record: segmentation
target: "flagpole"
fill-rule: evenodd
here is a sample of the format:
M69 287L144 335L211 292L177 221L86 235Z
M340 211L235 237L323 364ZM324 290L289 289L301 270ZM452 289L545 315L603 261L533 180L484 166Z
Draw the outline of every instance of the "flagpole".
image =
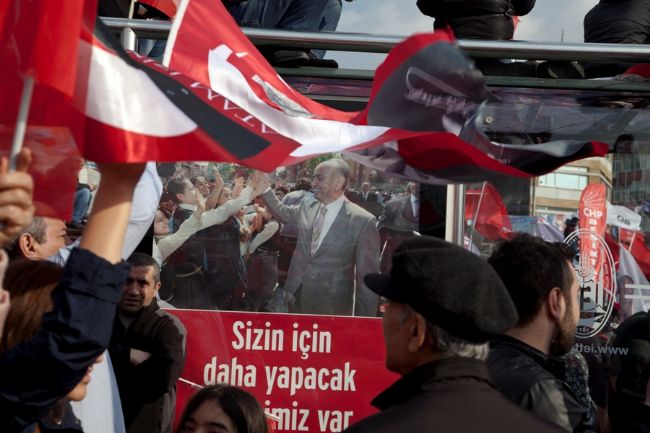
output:
M16 126L12 142L9 164L9 171L14 171L16 168L18 155L22 149L26 132L27 122L30 108L34 85L34 78L28 75L25 79L21 97Z
M135 10L135 6L136 0L131 0L129 9L128 18L129 19L133 19L133 17Z
M633 233L633 235L630 243L627 250L628 250L629 253L630 251L634 241L635 241L635 239L637 231L635 230Z
M487 182L483 182L481 192L474 217L472 223L472 228L470 236L470 242L473 238L473 234L475 229L476 221L477 221L483 196L486 183Z

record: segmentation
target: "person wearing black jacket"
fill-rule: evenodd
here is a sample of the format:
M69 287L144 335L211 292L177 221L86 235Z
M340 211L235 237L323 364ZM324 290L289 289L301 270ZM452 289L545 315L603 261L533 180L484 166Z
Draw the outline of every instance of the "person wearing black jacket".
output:
M567 354L572 347L579 314L579 287L570 261L573 255L568 248L547 242L527 234L520 234L510 240L500 243L488 260L502 279L512 298L519 316L519 322L502 336L492 340L488 366L496 388L509 400L570 432L596 432L597 422L593 407L584 407L564 380L564 362L552 357Z
M29 315L18 313L20 298L29 303L29 292L42 291L44 278L36 272L15 274L15 285L9 272L6 288L11 292L21 284L26 291L20 296L14 292L16 322L10 316L3 332L0 358L0 430L4 433L33 432L36 428L43 433L51 431L64 432L81 430L67 403L67 397L72 389L81 384L84 395L88 370L105 349L110 339L111 327L120 293L120 288L128 275L128 265L119 262L130 213L134 188L144 168L138 164L123 165L107 164L102 167L102 181L96 199L96 203L78 248L73 250L58 283L51 293L49 311L32 311L26 327L19 323ZM32 181L25 182L27 163L24 168L10 173L3 172L0 181L0 191L7 195L11 188L25 190L22 194L13 192L14 200L0 207L0 213L6 220L0 232L0 245L12 240L6 235L18 227L18 231L30 223L34 209L32 203ZM27 262L22 269L40 268L51 283L53 263ZM34 320L38 321L34 335L16 342L19 335L34 325ZM55 414L49 412L63 402L63 411ZM54 425L50 424L51 415L56 415ZM13 207L8 218L5 213L9 207ZM6 160L0 167L6 167Z
M487 355L489 335L503 332L518 321L516 311L507 291L494 271L483 259L460 247L433 237L421 236L410 238L401 244L392 256L393 262L390 274L368 274L364 281L370 289L389 300L382 321L386 346L386 367L402 377L373 400L372 404L381 411L351 426L345 433L443 432L450 433L494 432L505 433L562 432L559 428L523 410L505 399L492 386L484 360Z
M597 43L650 44L650 0L601 0L586 15L584 19L584 42Z
M132 266L119 305L118 314L115 318L109 351L113 364L121 399L127 433L171 433L175 406L175 384L181 373L185 359L185 329L178 319L158 307L155 296L160 286L160 271L157 262L151 257L141 253L134 253L128 260Z
M451 27L457 39L476 39L509 40L513 38L514 30L514 24L513 17L526 15L532 10L535 4L535 0L417 0L417 5L422 13L435 18L434 29Z

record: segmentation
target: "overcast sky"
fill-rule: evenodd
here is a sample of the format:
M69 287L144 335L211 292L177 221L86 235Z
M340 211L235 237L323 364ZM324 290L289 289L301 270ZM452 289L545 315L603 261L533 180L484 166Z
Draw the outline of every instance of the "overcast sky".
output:
M337 31L346 32L403 35L432 30L433 19L421 14L416 5L416 0L355 0L351 2L343 1L343 11ZM583 17L599 0L537 0L537 4L530 14L522 18L515 34L515 39L541 41L560 41L564 30L564 42L583 42ZM334 53L328 57L335 57L344 68L375 68L384 56L378 55L366 55L343 53Z

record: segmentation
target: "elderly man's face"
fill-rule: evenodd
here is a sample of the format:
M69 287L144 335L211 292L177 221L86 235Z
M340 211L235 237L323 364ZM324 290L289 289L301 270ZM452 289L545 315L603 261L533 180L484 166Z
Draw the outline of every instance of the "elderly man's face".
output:
M59 219L44 217L43 219L45 226L44 240L43 243L39 243L34 237L30 235L32 239L31 248L22 250L23 255L28 259L37 260L44 260L56 254L61 248L65 247L67 238L67 229L64 221Z
M320 164L322 165L317 166L312 177L312 188L315 198L325 204L329 204L343 194L343 187L345 180L336 170L326 165Z
M405 304L394 302L389 302L386 306L385 312L382 320L383 332L386 348L386 366L389 371L404 374L411 370L412 366L408 345L409 340L408 321L415 313Z
M363 183L361 187L362 192L365 193L369 192L370 188L370 184L366 182L367 183Z

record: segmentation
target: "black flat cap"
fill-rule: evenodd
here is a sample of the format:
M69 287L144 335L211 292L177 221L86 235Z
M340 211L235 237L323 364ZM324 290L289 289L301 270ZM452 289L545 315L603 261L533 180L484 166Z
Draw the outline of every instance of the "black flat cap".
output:
M392 301L408 304L429 321L455 336L476 343L486 342L491 336L501 334L515 325L518 320L516 309L503 283L492 267L484 260L463 248L440 239L426 236L418 236L404 241L397 249L391 258L393 263L390 275L378 274L367 274L364 279L367 286L376 293Z

